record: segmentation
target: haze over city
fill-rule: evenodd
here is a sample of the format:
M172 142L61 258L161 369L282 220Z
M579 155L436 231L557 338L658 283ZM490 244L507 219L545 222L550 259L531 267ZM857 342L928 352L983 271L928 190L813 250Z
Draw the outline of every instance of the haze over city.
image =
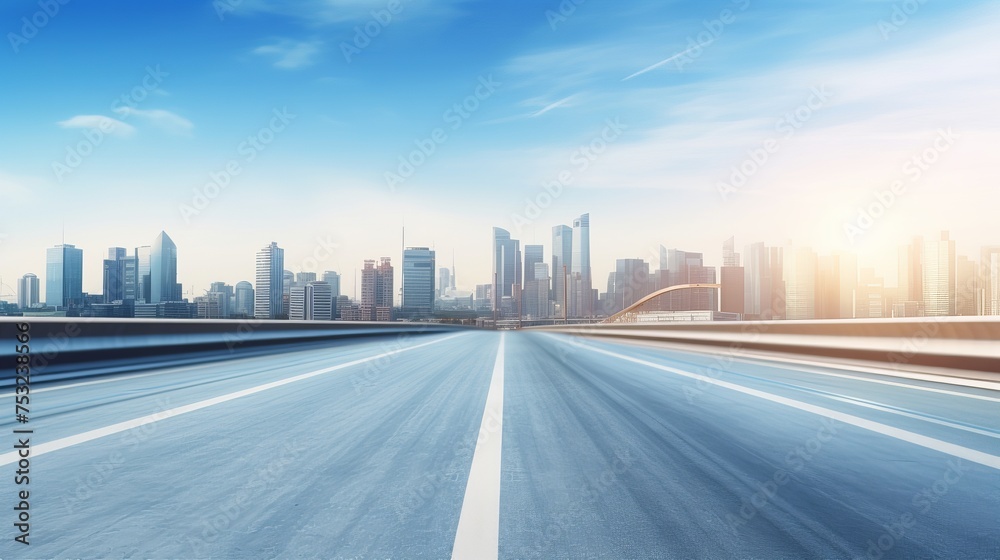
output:
M375 18L385 2L282 3L244 1L153 7L137 18L125 3L65 4L32 33L20 18L33 15L35 3L17 1L4 7L11 51L2 64L17 79L5 85L11 143L0 166L0 192L7 210L0 228L0 275L8 285L26 272L42 273L45 250L64 240L84 249L84 291L101 291L100 256L111 246L138 247L166 230L180 248L178 277L186 292L202 292L213 281L253 280L253 254L272 240L284 247L289 270L332 239L338 250L316 269L342 272L344 293L353 293L353 270L368 258L400 255L404 224L407 245L433 246L446 267L454 253L460 289L490 281L490 227L504 227L524 243L550 244L551 226L591 213L593 278L603 281L619 257L651 258L660 245L705 253L706 264L721 266L720 242L808 245L818 251L851 250L893 281L896 249L914 235L950 231L960 254L977 255L980 246L999 242L991 209L1000 204L991 149L1000 143L997 74L980 70L1000 64L1000 39L991 29L1000 9L991 2L851 2L821 21L796 2L679 4L666 10L639 2L491 6L468 2L407 3L384 24ZM133 48L89 40L90 21L114 27ZM885 210L857 235L844 230L875 203ZM877 197L902 183L887 205Z

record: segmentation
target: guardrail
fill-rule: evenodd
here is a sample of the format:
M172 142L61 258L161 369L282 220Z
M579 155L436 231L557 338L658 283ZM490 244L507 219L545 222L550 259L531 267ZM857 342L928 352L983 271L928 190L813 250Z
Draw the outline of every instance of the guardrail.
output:
M716 347L720 349L743 349L875 362L902 365L957 369L1000 375L1000 317L926 317L909 319L875 319L800 321L605 324L533 327L529 329L585 336L622 338Z
M363 337L394 336L398 338L426 334L459 331L465 327L425 323L390 323L236 320L203 320L71 318L0 317L0 371L9 372L0 378L0 386L12 386L20 323L29 325L32 383L114 374L153 367L159 364L180 365L255 355L276 351L283 346L307 347Z

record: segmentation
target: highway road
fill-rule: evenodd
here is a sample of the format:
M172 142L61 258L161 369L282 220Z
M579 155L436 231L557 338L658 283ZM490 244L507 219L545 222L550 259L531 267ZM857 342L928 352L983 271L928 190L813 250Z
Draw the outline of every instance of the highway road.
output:
M1 558L784 558L1000 558L1000 390L825 367L729 357L546 333L474 332L381 338L196 364L169 365L112 376L32 386L30 545L13 542L15 452L0 454L5 535ZM0 428L8 451L14 443L13 393L0 394Z

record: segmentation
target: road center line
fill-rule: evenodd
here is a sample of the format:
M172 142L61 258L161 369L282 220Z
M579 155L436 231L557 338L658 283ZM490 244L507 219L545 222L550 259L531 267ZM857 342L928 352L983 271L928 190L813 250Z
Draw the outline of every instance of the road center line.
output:
M504 333L501 333L497 355L465 493L452 554L453 559L481 560L499 557L499 526L504 378Z
M409 347L399 349L310 372L189 404L74 435L32 446L31 451L32 456L38 456L149 424L268 390L357 365L395 355L442 342L469 333L461 333ZM10 452L0 455L0 466L17 463L19 459L17 452Z
M574 345L582 348L609 356L715 385L780 404L836 420L884 435L996 469L1000 470L1000 456L993 455L920 434L841 412L724 381L644 360L586 345ZM561 339L561 343L568 343Z

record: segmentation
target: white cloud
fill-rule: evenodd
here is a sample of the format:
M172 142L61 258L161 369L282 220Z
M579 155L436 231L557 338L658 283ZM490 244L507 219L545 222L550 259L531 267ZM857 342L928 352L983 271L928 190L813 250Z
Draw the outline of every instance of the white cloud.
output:
M121 107L115 110L124 118L131 116L136 116L147 121L160 128L176 134L184 134L189 133L194 127L193 123L187 119L167 110L157 109L142 110L129 107Z
M315 58L319 54L322 43L318 41L305 42L288 40L283 40L276 43L258 47L254 49L252 53L272 59L275 67L285 69L294 69L311 65L315 63Z
M134 127L117 119L101 115L78 115L64 121L60 121L56 124L64 128L83 128L92 129L96 128L106 134L124 137L131 136L135 131Z
M308 24L316 25L366 21L373 18L372 12L386 12L390 0L301 0L294 2L288 2L284 0L244 0L236 9L235 13L240 14L266 13L282 15L299 19ZM422 15L441 18L454 16L457 12L456 6L469 0L424 0L417 2L410 0L402 0L402 10L397 10L397 14L390 14L392 20L409 18L418 13Z

